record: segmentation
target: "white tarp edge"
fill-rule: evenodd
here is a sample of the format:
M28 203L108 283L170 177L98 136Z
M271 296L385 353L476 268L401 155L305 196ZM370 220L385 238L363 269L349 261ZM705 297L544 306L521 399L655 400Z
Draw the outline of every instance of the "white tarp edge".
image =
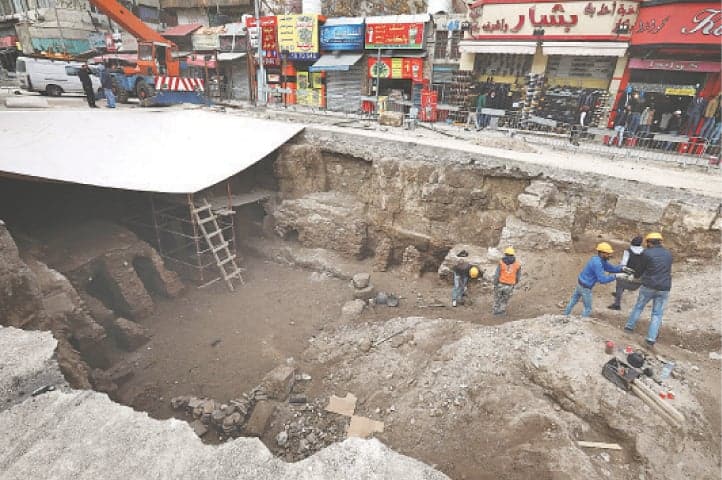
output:
M534 55L536 50L536 42L526 42L482 41L467 40L459 42L459 51L463 53L493 53L516 54L521 54Z
M544 42L542 47L544 55L588 56L600 56L623 57L627 50L627 44L623 42Z
M303 130L304 126L242 117L197 110L87 110L62 111L0 111L0 174L4 173L108 188L167 193L194 193L216 184L255 164Z

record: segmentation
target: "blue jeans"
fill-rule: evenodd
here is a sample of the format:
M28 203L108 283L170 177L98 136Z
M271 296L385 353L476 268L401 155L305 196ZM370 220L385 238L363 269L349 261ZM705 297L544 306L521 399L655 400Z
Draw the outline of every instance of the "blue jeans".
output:
M705 118L704 123L700 131L699 136L705 138L709 140L714 130L716 119L715 117L708 117L710 118Z
M630 135L634 135L636 133L637 129L639 126L641 118L641 113L639 112L632 112L630 118L629 123L627 129L628 130Z
M583 287L578 284L575 289L569 302L564 312L565 315L570 315L572 310L579 300L581 298L583 302L584 308L582 313L582 317L587 317L591 314L592 308L592 289Z
M468 277L460 275L455 272L453 273L454 285L452 291L452 301L458 301L462 299L465 290L468 282Z
M116 104L116 100L111 88L104 88L104 94L107 101L107 107L111 108L115 108Z
M651 300L653 301L651 316L651 320L646 340L651 343L655 343L661 326L663 313L669 296L669 291L662 291L654 290L644 286L640 286L639 293L637 301L631 312L625 328L633 331L639 318L647 303Z

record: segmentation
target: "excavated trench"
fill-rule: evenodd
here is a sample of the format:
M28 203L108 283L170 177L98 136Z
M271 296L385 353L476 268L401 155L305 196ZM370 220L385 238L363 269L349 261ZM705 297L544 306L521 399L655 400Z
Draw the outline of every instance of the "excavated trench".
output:
M238 208L233 218L246 285L229 294L220 282L202 291L161 261L155 233L124 221L148 206L148 195L75 186L0 179L0 213L19 248L18 279L33 284L37 313L30 321L7 316L11 325L52 330L61 341L58 354L62 371L74 387L106 391L113 399L160 418L176 417L190 421L208 443L245 435L259 436L274 454L293 462L345 437L348 418L324 411L329 395L357 395L357 414L385 421L386 430L375 435L393 448L436 466L453 478L577 478L573 464L581 460L589 477L640 478L655 471L656 450L635 444L635 435L649 435L622 422L605 407L597 411L571 396L548 377L520 370L533 339L521 346L501 343L496 349L519 350L519 358L481 350L502 364L479 375L458 374L490 389L490 396L478 385L465 385L453 399L439 400L449 385L437 380L454 361L464 371L476 362L453 350L469 336L493 336L538 327L512 322L559 312L594 244L603 239L621 251L636 233L659 229L680 263L685 284L694 284L693 275L714 279L719 259L719 201L623 181L519 167L436 148L394 144L312 130L231 181L235 194L262 188L275 192L268 200ZM672 301L670 319L662 328L661 343L699 351L720 350L720 336L713 319L719 286L693 304ZM513 244L524 261L525 278L505 318L491 316L489 279L498 258L497 248ZM461 309L448 309L450 252L466 248L477 254L486 277L469 291L471 302ZM371 273L372 292L394 292L402 299L400 308L373 306L350 316L340 308L356 295L348 280L357 272ZM579 436L620 443L625 449L611 458L576 451L558 456L554 441L566 445ZM603 309L608 289L595 295L598 335L611 335L626 317ZM719 444L719 431L713 419L695 424L695 435L704 437L705 448ZM433 327L407 326L399 335L396 318L425 317ZM685 328L687 318L710 316L693 328ZM531 414L506 424L514 410ZM562 327L573 343L581 331ZM557 341L555 328L540 331ZM629 308L635 295L628 292L625 306ZM527 398L530 411L515 401ZM420 401L427 391L435 401ZM503 380L505 370L518 378ZM437 322L446 317L454 327Z

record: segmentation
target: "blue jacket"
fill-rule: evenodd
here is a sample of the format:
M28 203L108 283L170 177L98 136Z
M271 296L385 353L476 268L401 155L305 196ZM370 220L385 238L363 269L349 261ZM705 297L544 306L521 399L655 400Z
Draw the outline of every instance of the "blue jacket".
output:
M606 275L605 272L614 273L618 273L622 272L622 267L613 265L602 259L599 255L595 255L588 261L578 278L578 281L581 286L587 288L593 288L596 283L600 283L603 284L612 282L617 278L613 275Z
M668 250L661 246L654 246L644 250L641 259L641 265L640 269L642 285L653 290L664 291L669 291L671 288L671 270L673 259L671 254Z

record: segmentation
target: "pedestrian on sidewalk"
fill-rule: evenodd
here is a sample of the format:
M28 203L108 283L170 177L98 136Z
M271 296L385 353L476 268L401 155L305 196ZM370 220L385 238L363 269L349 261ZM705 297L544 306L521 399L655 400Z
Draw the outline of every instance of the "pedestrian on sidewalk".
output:
M646 339L647 346L653 347L657 340L662 321L664 311L671 288L671 273L673 258L671 252L662 246L663 239L661 233L653 232L645 236L646 248L642 255L639 270L641 281L637 302L631 312L625 327L625 332L632 333L639 318L647 303L652 300L651 320Z
M82 65L78 72L78 76L83 88L86 98L88 104L90 108L98 108L95 103L95 93L93 89L92 82L90 76L90 71L87 63Z
M494 289L493 315L502 315L506 314L507 306L515 287L519 282L521 274L521 265L515 256L515 251L513 247L509 246L503 251L504 255L496 269L493 281Z
M613 136L609 139L608 146L612 146L615 138L618 138L617 146L621 148L623 146L625 129L629 121L631 113L631 107L629 104L625 109L618 113L617 114L614 120L614 132Z
M452 307L456 307L459 304L463 304L463 297L467 288L469 278L474 279L479 277L480 272L479 268L463 261L452 268L454 286L452 290Z
M621 300L624 290L636 291L640 288L641 284L639 279L640 275L641 258L644 248L642 245L643 240L642 236L637 235L631 240L630 247L625 250L620 265L634 271L634 273L630 274L625 278L619 277L616 280L616 290L614 294L614 302L608 308L614 310L621 310Z
M107 68L104 68L101 73L101 87L103 88L106 101L106 108L116 108L116 100L112 90L113 85L112 78Z
M592 289L598 283L604 284L609 283L615 280L616 275L607 275L607 273L619 274L623 272L623 268L607 262L613 253L613 249L609 243L603 241L597 245L596 250L597 254L589 260L578 277L578 283L564 312L565 315L570 315L572 310L581 297L584 306L582 314L582 317L588 317L592 311Z
M478 131L485 127L486 119L486 115L482 114L482 109L486 108L487 94L484 90L477 98L476 105L476 130Z

